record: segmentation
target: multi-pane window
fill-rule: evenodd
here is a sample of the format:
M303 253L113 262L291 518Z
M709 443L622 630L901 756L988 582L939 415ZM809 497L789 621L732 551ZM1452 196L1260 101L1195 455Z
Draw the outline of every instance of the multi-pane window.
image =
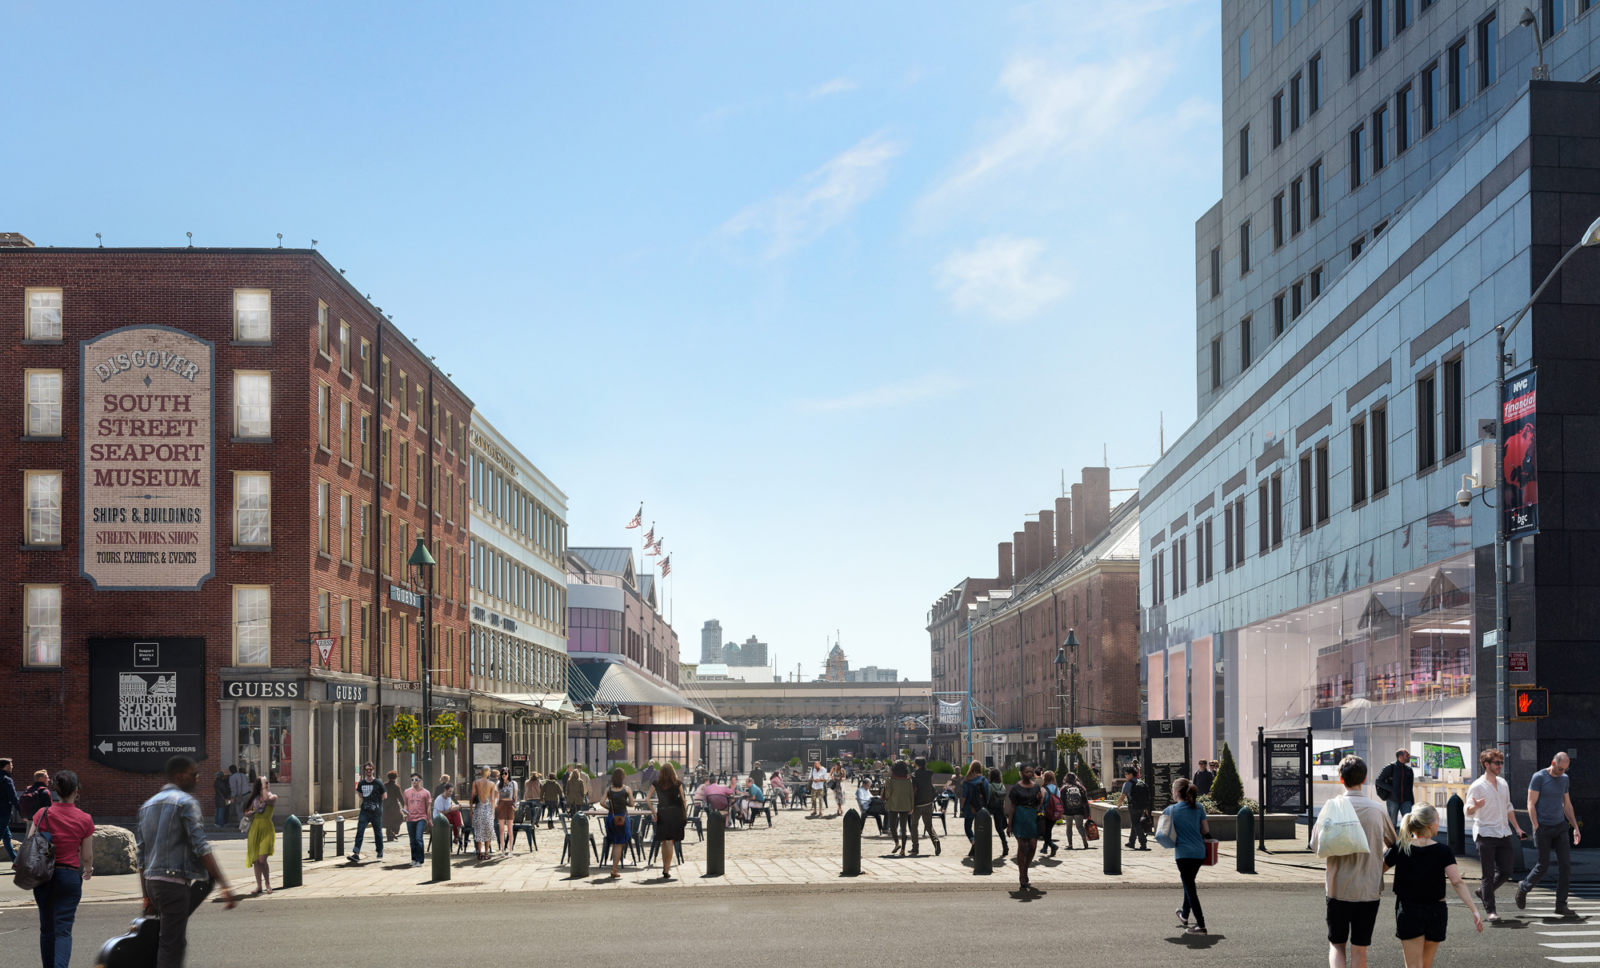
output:
M1348 26L1348 65L1350 77L1356 75L1364 65L1364 45L1366 38L1365 12L1358 11L1350 20Z
M1330 477L1331 473L1329 447L1325 440L1314 449L1316 482L1316 519L1319 524L1327 522L1330 518Z
M327 356L329 352L329 342L330 338L329 327L329 310L326 303L319 301L318 305L317 324L318 348L322 355Z
M1394 10L1394 31L1396 35L1408 28L1413 20L1411 12L1412 0L1393 0Z
M1371 0L1371 56L1375 56L1383 50L1387 41L1387 24L1384 14L1385 0Z
M30 340L57 341L62 340L62 290L58 288L28 288L26 292L27 317L25 337Z
M391 365L389 357L383 356L380 361L380 376L379 397L385 401L392 402Z
M1305 302L1304 297L1304 280L1297 280L1290 286L1290 320L1296 319L1303 311Z
M1350 257L1352 261L1358 258L1364 250L1366 242L1366 236L1362 235L1353 240L1350 246Z
M1365 126L1358 126L1349 132L1348 141L1348 160L1349 182L1351 190L1358 189L1363 183L1363 157L1365 153Z
M1411 143L1412 86L1408 83L1396 93L1394 101L1395 119L1395 129L1394 148L1397 156L1407 150Z
M1319 266L1312 269L1308 277L1309 299L1314 300L1322 293L1323 268Z
M329 539L330 487L327 482L319 482L317 486L317 526L318 532L317 539L319 551L325 554L329 551Z
M1251 268L1250 250L1251 236L1251 221L1247 219L1239 226L1240 266L1240 272L1241 276L1248 273Z
M1565 8L1567 0L1542 0L1542 8L1540 20L1541 26L1545 40L1549 40L1565 27Z
M350 548L350 513L351 499L348 493L341 492L339 505L338 518L337 546L340 559L347 563L351 561Z
M340 359L339 365L341 370L348 375L351 371L350 336L350 328L347 322L341 319L338 325L338 347Z
M265 438L271 436L271 377L269 372L247 371L236 371L234 378L234 436L242 438Z
M1274 340L1283 334L1286 328L1286 305L1285 292L1276 293L1272 300L1273 334Z
M361 505L359 519L360 563L363 568L372 568L372 554L370 529L371 517L371 505L363 501Z
M1452 114L1465 105L1469 93L1468 84L1468 67L1466 55L1466 43L1464 39L1451 44L1447 51L1447 60L1449 71L1449 109Z
M29 369L25 373L26 402L25 407L25 435L32 437L59 437L62 433L62 374L60 370Z
M1477 46L1478 86L1480 91L1492 85L1497 77L1497 17L1492 13L1477 24Z
M1367 484L1366 423L1364 417L1355 420L1351 425L1350 432L1351 468L1351 504L1353 508L1360 505L1367 500Z
M1302 100L1303 74L1297 73L1291 77L1288 88L1289 131L1294 132L1302 125Z
M338 429L339 453L342 460L349 462L351 455L351 444L350 425L351 405L348 400L341 400L339 408L339 425Z
M1311 164L1308 168L1307 176L1308 196L1308 222L1315 222L1322 216L1321 195L1322 174L1323 164L1320 159Z
M1250 130L1249 125L1245 125L1239 130L1238 153L1238 176L1240 180L1248 176L1250 169Z
M25 665L32 667L60 666L61 662L61 587L57 585L24 585L24 627Z
M410 463L409 459L410 449L409 442L402 439L398 447L397 464L397 474L400 493L404 496L409 494L409 488L408 484Z
M1273 148L1280 146L1284 138L1284 93L1281 89L1272 96L1271 103L1271 122L1272 144Z
M1371 484L1371 492L1374 498L1384 493L1388 489L1387 435L1387 407L1376 407L1370 412Z
M1372 143L1372 169L1374 173L1382 169L1387 163L1386 140L1388 113L1388 107L1386 103L1373 112L1372 117L1371 135Z
M25 501L25 517L24 528L26 545L59 546L62 541L62 474L58 471L48 470L24 471Z
M318 444L324 450L329 449L329 425L330 389L327 384L319 383L317 402L317 426Z
M1242 496L1233 503L1234 519L1235 565L1242 564L1246 558L1245 543L1245 500Z
M239 546L262 547L271 545L271 486L269 473L237 471L234 476L234 544Z
M363 337L360 341L360 350L361 384L366 387L372 387L371 345L367 339Z
M407 373L403 369L398 371L398 389L397 398L400 412L402 416L409 417L410 407L409 383Z
M1438 459L1438 448L1436 410L1437 406L1436 375L1432 372L1418 378L1415 385L1416 397L1416 424L1418 467L1419 472L1435 466Z
M246 289L235 289L234 296L235 339L241 342L269 342L271 338L270 292L266 290Z
M234 589L233 611L234 643L234 664L241 666L267 666L271 664L270 642L271 611L269 586L237 585Z
M1438 62L1434 61L1423 68L1421 75L1421 87L1422 129L1424 133L1431 132L1442 119L1443 114L1441 96L1441 74Z
M1321 53L1317 51L1309 60L1307 75L1307 97L1308 115L1316 113L1320 108L1322 102L1323 80L1323 63Z
M1248 368L1253 360L1252 345L1252 320L1248 316L1240 321L1239 334L1241 367L1241 371Z
M1213 390L1220 389L1223 383L1222 362L1222 339L1218 337L1211 341L1211 386Z
M1464 448L1464 417L1463 362L1459 355L1442 363L1442 408L1443 456L1448 458L1460 453Z
M1283 509L1284 503L1283 496L1282 477L1281 473L1276 473L1270 478L1271 504L1271 518L1272 546L1275 547L1281 544L1283 539Z
M1280 192L1273 197L1271 205L1273 238L1274 248L1281 248L1285 240L1285 194Z
M1300 456L1298 466L1298 476L1299 494L1298 498L1299 514L1299 526L1302 531L1307 531L1313 526L1314 500L1313 475L1313 455L1308 452Z
M361 463L361 470L370 473L372 469L372 449L374 445L374 440L371 430L371 415L363 410L359 417L358 426Z
M1304 182L1303 177L1296 177L1291 182L1289 193L1289 226L1291 235L1298 235L1303 229L1303 204Z
M1210 251L1210 295L1213 299L1221 294L1221 254L1220 247L1213 247Z

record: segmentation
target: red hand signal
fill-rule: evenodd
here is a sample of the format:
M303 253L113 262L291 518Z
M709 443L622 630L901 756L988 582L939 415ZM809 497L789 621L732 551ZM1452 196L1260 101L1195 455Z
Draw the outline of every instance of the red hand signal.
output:
M1520 713L1526 713L1530 710L1532 703L1531 695L1527 693L1523 693L1518 696L1518 708Z

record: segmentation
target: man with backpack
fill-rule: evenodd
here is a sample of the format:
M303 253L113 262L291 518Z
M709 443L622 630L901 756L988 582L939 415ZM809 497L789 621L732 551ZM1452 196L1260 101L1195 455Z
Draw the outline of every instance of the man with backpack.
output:
M1125 781L1122 788L1120 805L1128 805L1130 819L1128 837L1125 847L1135 850L1135 839L1139 850L1148 850L1147 841L1147 828L1153 808L1153 797L1149 785L1139 776L1139 772L1135 767L1129 766L1124 769Z
M1075 773L1068 772L1060 786L1060 795L1065 823L1067 846L1069 850L1073 849L1073 831L1075 826L1086 850L1090 846L1086 831L1086 824L1089 814L1088 804L1089 799L1087 790Z
M932 842L934 852L937 857L941 852L940 840L934 832L932 821L935 796L932 774L926 767L926 758L918 756L915 760L915 768L911 776L914 792L914 804L911 826L912 856L917 856L920 852L920 842L919 825L925 826L927 836Z
M1414 770L1409 766L1410 751L1403 748L1396 751L1395 760L1381 770L1375 782L1375 787L1380 799L1385 801L1389 818L1392 826L1398 826L1399 818L1409 814L1414 804Z

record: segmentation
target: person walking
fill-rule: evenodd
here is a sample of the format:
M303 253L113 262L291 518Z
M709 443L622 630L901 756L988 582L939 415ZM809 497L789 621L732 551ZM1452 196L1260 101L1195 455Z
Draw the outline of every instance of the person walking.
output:
M573 814L584 809L588 806L588 788L587 779L582 769L575 766L568 771L564 786L565 808L569 814Z
M894 847L891 855L903 856L911 834L911 814L915 804L915 792L908 765L902 759L892 763L890 777L885 783L882 796L889 819L889 825Z
M1374 784L1379 796L1386 804L1391 823L1398 828L1399 818L1410 813L1414 803L1414 771L1409 765L1411 753L1403 748L1396 751L1395 760L1381 771Z
M994 833L999 841L1000 849L999 857L1003 859L1010 854L1006 833L1009 826L1006 808L1006 788L1003 782L1003 775L998 767L988 770L988 802L986 806L991 815Z
M767 778L767 774L762 768L761 761L755 760L749 773L749 777L750 781L753 785L765 787Z
M13 811L19 807L20 800L12 775L12 760L8 758L0 758L0 835L10 859L14 864L17 858L17 853L11 838L10 823Z
M1055 819L1052 815L1052 801L1059 805L1060 788L1057 783L1056 775L1053 771L1045 770L1041 779L1040 788L1046 800L1040 812L1039 820L1041 847L1041 855L1046 854L1053 857L1058 851L1054 833Z
M1006 795L1004 810L1018 847L1016 858L1019 874L1019 892L1032 892L1028 874L1037 846L1045 801L1044 789L1035 783L1035 775L1033 766L1022 766L1020 776L1020 782L1011 786Z
M499 772L495 815L497 831L497 845L502 855L509 855L514 844L513 833L516 806L518 801L518 785L508 769L502 768Z
M250 782L246 774L241 772L237 764L231 764L229 768L230 806L229 820L236 823L240 817L249 794Z
M918 756L915 760L915 768L912 772L911 777L914 793L914 804L911 822L911 856L920 855L920 842L919 825L924 828L928 839L932 842L934 854L938 856L941 852L940 840L934 831L932 822L935 797L932 772L927 769L926 758Z
M1427 803L1420 803L1402 820L1396 845L1389 848L1382 859L1385 867L1394 870L1396 937L1401 941L1406 968L1432 968L1438 946L1446 939L1448 911L1445 901L1445 887L1447 880L1472 915L1476 930L1482 932L1484 921L1465 884L1453 853L1448 845L1434 841L1439 825L1437 810Z
M981 766L977 760L972 760L965 773L961 788L961 803L964 820L964 831L969 843L968 857L975 857L975 838L974 827L978 812L987 808L989 793L986 779Z
M846 777L844 767L835 761L830 774L828 787L832 794L835 807L834 819L842 816L844 805Z
M385 796L382 809L384 830L390 843L395 841L404 822L403 809L401 802L402 789L398 783L398 771L390 770L386 772L384 788Z
M1368 774L1367 763L1360 757L1352 754L1344 757L1339 766L1339 774L1347 804L1359 822L1367 844L1367 852L1329 856L1326 860L1325 885L1325 908L1330 968L1365 968L1380 903L1384 870L1383 851L1398 839L1384 807L1363 793ZM1324 820L1330 815L1326 808L1311 831L1310 850L1317 852L1325 831Z
M1148 850L1147 839L1149 824L1153 807L1153 795L1148 785L1140 776L1137 768L1129 766L1124 769L1125 782L1122 787L1120 805L1127 805L1129 812L1129 827L1126 848L1134 850L1137 839L1139 850Z
M1197 760L1197 769L1192 779L1199 796L1205 796L1209 794L1215 775L1211 770L1209 760Z
M471 817L472 837L477 858L480 862L491 859L491 844L494 838L494 820L498 789L496 783L491 779L489 767L480 767L478 777L471 785Z
M1504 755L1499 749L1484 749L1479 756L1482 773L1468 788L1464 814L1473 820L1473 836L1482 870L1482 881L1476 893L1483 905L1488 921L1500 921L1496 910L1495 889L1513 879L1515 847L1526 835L1520 826L1511 805L1509 784L1503 779Z
M1537 851L1537 863L1518 887L1515 898L1518 909L1525 908L1527 895L1548 873L1550 854L1553 847L1560 868L1557 881L1555 913L1563 917L1576 916L1567 904L1571 870L1571 848L1581 842L1581 833L1577 825L1570 797L1569 756L1560 751L1552 759L1549 767L1538 772L1530 780L1527 797L1527 805Z
M29 818L43 807L57 801L57 797L52 790L48 771L38 769L33 775L33 781L19 796L19 808L24 818Z
M562 795L562 786L554 774L547 774L538 788L542 799L543 810L547 824L547 829L553 829L557 815L560 810L560 803Z
M214 822L219 829L225 827L232 799L229 775L224 771L219 770L215 774L213 780L214 812Z
M662 880L670 880L675 854L684 837L687 818L687 805L685 793L675 767L669 762L661 767L653 786L654 791L652 819L655 840L659 843L663 861Z
M257 777L244 810L244 815L249 821L247 836L247 861L253 869L256 879L256 894L272 894L269 859L275 851L275 832L273 816L277 795L271 792L268 780L264 777Z
M621 862L625 851L632 840L632 823L628 811L632 798L625 785L626 775L620 766L611 772L610 785L604 794L607 813L605 823L605 842L611 847L612 859L611 880L619 879Z
M39 914L42 968L69 968L75 917L82 895L84 882L93 877L93 836L95 825L90 815L76 806L80 789L77 775L68 769L56 773L53 786L61 802L49 804L30 817L25 836L30 837L39 829L49 836L53 847L55 865L50 879L34 887L33 894ZM9 809L5 818L9 824Z
M1171 821L1175 860L1183 887L1183 902L1175 913L1178 919L1178 926L1184 928L1187 934L1207 934L1205 919L1197 891L1197 875L1207 856L1206 839L1210 836L1205 810L1198 805L1198 792L1194 782L1181 777L1173 784L1172 796L1174 802L1162 814ZM1191 913L1194 918L1194 925L1188 924Z
M822 766L820 760L814 760L809 775L812 812L807 815L808 818L821 818L822 812L826 805L827 785L829 774Z
M1090 845L1086 833L1086 823L1089 816L1089 795L1087 789L1075 773L1069 771L1060 786L1067 849L1073 849L1073 837L1074 827L1083 844L1083 849L1089 849Z
M161 919L156 968L182 968L186 950L188 921L215 883L229 911L238 903L205 835L200 807L192 795L197 779L197 765L190 757L179 755L168 759L165 768L167 783L140 807L136 828L137 857L145 913Z
M372 829L377 860L382 860L384 843L382 831L383 809L387 794L383 784L376 778L374 763L368 762L363 765L362 775L355 786L359 801L358 816L353 849L347 860L353 863L359 862L364 832L369 825Z
M430 807L432 799L424 786L422 776L414 772L410 778L410 784L401 794L399 799L411 849L411 864L413 868L422 866L425 859L423 835L425 829L429 824Z

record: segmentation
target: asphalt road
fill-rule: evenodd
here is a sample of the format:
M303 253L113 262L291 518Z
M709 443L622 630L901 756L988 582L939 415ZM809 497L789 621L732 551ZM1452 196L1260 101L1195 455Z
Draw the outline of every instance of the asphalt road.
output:
M1244 966L1326 965L1320 891L1220 887L1201 894L1213 935L1187 938L1174 926L1172 911L1181 898L1176 883L1172 889L1059 889L1026 902L1008 893L1010 883L998 877L982 890L876 891L802 887L733 894L710 888L674 895L670 886L651 894L462 894L437 898L244 901L234 912L209 903L191 921L189 965L199 968L291 968L296 965L370 966L462 964L481 956L491 964L520 962L588 968L604 957L660 968L705 968L708 948L723 962L766 961L757 953L769 942L785 953L836 964L866 962L882 968L926 968L932 962L972 961L971 943L982 944L984 961L1070 956L1073 963L1152 964L1151 958L1181 956L1184 964ZM1440 954L1440 966L1554 965L1548 955L1600 955L1600 950L1542 950L1546 927L1535 919L1475 935L1462 909L1452 905L1450 937ZM132 904L99 902L80 908L72 965L90 967L101 941L126 928ZM37 965L35 911L0 910L0 965ZM1375 965L1400 964L1399 944L1392 937L1392 901L1385 900L1373 949Z

